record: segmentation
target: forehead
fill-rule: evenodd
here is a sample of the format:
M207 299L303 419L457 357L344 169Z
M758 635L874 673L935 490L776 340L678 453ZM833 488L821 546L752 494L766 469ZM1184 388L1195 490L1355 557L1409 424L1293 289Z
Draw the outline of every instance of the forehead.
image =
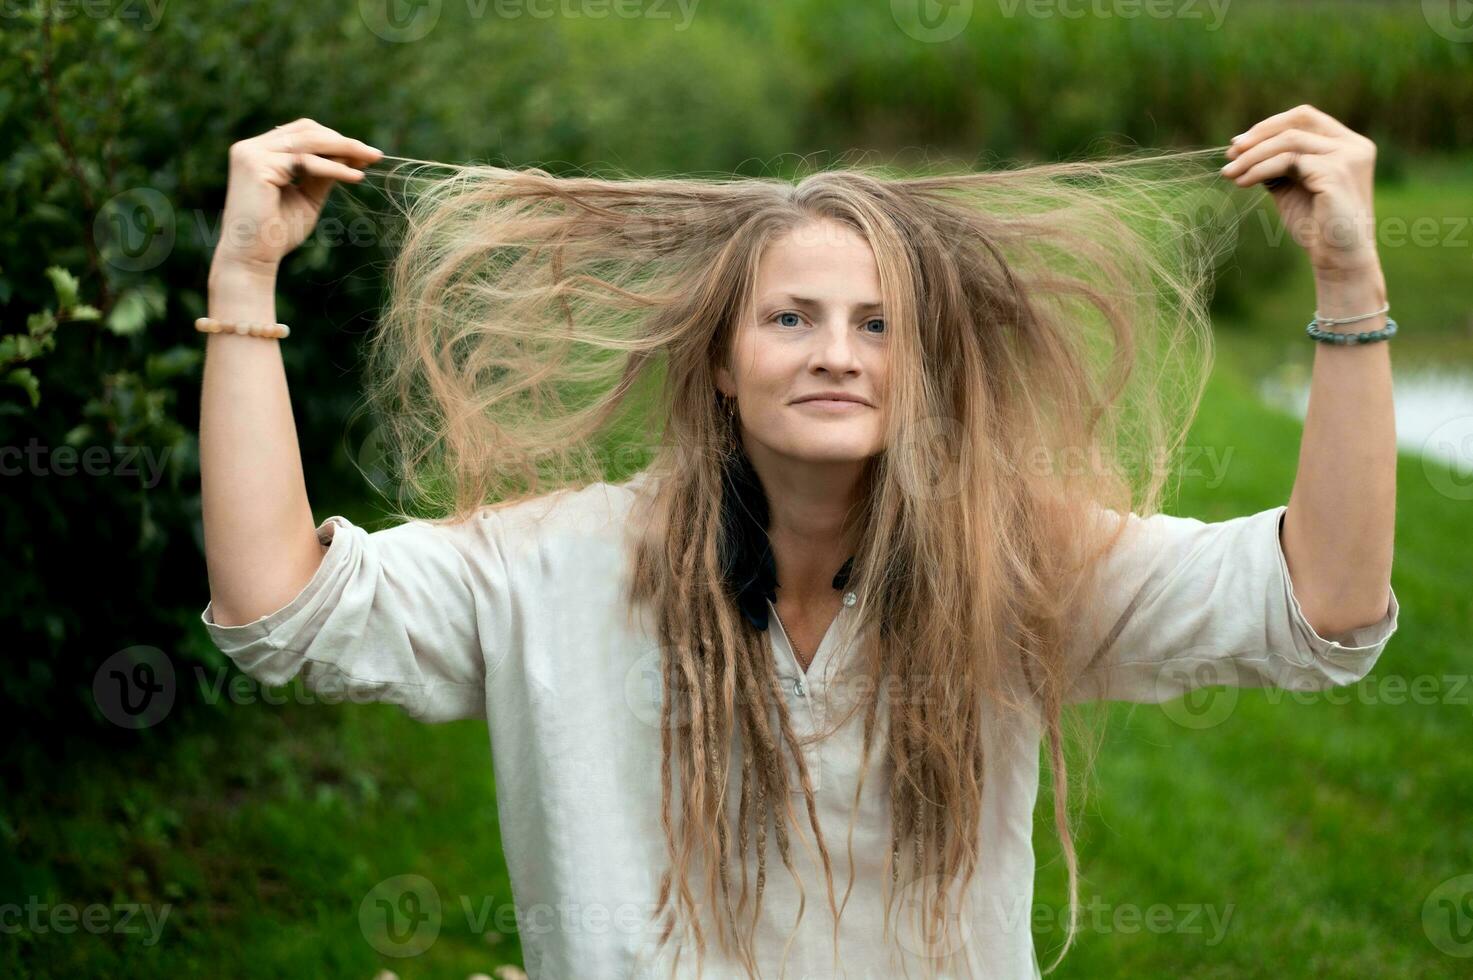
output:
M818 219L798 226L774 238L763 251L757 267L757 293L761 295L801 285L807 290L826 288L837 293L863 289L879 295L879 274L873 251L864 237L850 226L831 219Z

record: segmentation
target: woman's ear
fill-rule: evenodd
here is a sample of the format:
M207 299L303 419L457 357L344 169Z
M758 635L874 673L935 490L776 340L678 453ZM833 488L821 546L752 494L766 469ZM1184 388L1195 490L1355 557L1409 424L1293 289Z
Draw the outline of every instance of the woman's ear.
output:
M723 394L729 397L734 397L736 393L736 387L733 379L728 369L724 366L718 366L715 371L716 388Z

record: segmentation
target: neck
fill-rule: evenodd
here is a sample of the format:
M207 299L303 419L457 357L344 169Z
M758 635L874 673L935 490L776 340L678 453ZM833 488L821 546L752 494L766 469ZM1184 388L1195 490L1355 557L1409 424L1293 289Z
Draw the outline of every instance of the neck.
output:
M799 606L835 599L833 580L837 571L857 549L857 533L849 526L851 509L859 505L865 461L814 462L781 457L759 448L748 455L763 485L769 509L768 537L773 551L780 600Z

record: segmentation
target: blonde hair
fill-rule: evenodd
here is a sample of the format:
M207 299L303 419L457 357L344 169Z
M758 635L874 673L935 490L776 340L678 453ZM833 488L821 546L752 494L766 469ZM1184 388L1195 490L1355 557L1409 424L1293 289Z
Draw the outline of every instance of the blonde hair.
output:
M662 823L671 862L661 881L662 943L688 925L699 964L707 951L691 869L703 865L718 945L756 975L753 948L765 881L768 824L793 879L789 829L798 830L783 752L792 755L836 922L842 913L806 767L762 633L743 620L722 577L723 472L741 449L713 380L749 307L758 259L773 238L819 217L845 222L871 244L878 266L891 360L886 449L871 460L854 526L864 528L850 581L868 641L858 662L875 695L861 699L865 761L882 731L888 747L892 844L886 888L935 876L932 913L946 942L948 883L969 882L978 863L985 725L1031 711L1047 732L1056 825L1068 869L1069 929L1055 967L1075 938L1079 868L1070 829L1063 710L1072 677L1063 657L1075 610L1108 543L1093 535L1092 508L1154 512L1205 385L1212 353L1207 303L1214 267L1238 222L1207 194L1218 149L913 177L844 164L793 178L644 178L463 166L430 180L417 169L384 315L370 346L370 402L379 409L400 482L400 515L449 519L607 477L610 446L651 458L629 601L652 609L663 656ZM733 738L742 744L739 818L731 827L724 800ZM748 852L754 843L758 869L747 928ZM1002 679L1019 666L1030 688L1022 699ZM735 905L730 860L743 865Z

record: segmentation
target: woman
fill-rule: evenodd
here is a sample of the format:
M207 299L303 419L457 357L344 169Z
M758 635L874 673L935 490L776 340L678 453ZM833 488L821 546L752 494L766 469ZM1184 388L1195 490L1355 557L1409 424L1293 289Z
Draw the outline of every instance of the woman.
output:
M1174 209L1200 178L1140 176L1134 165L1191 163L1189 155L907 179L842 168L784 181L614 180L472 166L424 186L412 205L371 361L374 394L410 500L424 513L371 535L338 515L313 526L276 341L221 332L209 337L200 436L211 599L202 616L217 645L255 679L397 703L426 722L477 716L489 721L502 828L529 975L552 977L739 976L1037 976L1030 925L1039 744L1047 736L1074 923L1078 871L1066 813L1063 706L1092 700L1168 701L1206 683L1316 690L1363 678L1398 625L1391 570L1395 454L1386 343L1319 344L1297 480L1288 504L1214 524L1156 513L1168 467L1198 404L1211 352L1204 295L1216 253ZM1322 333L1375 331L1387 321L1378 259L1369 228L1373 145L1323 113L1303 105L1260 122L1234 141L1223 176L1244 187L1264 181L1315 270L1321 318L1358 318ZM305 118L233 146L224 226L248 231L221 242L210 275L212 318L272 322L275 268L310 229L335 180L358 181L382 153ZM662 433L653 460L632 479L605 483L600 448L614 431Z

